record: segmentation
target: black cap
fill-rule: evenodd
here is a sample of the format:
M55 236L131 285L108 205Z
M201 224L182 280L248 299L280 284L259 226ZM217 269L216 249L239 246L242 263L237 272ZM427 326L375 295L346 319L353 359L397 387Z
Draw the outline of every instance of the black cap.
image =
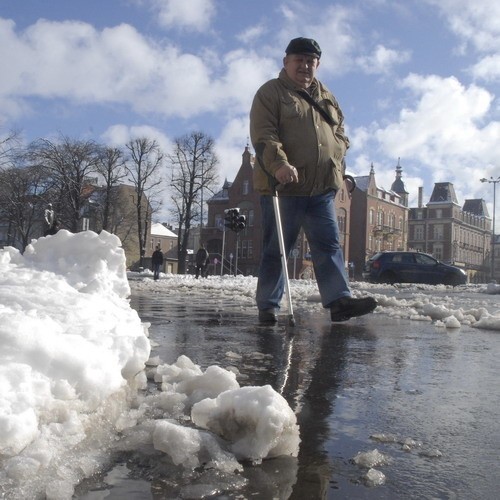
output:
M309 38L300 37L291 40L286 49L286 54L308 54L315 55L319 59L321 56L321 50L317 42L313 39Z

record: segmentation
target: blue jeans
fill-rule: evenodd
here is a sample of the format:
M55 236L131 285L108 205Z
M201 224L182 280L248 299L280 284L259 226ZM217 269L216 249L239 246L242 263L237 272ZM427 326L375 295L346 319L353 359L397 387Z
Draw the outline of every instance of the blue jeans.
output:
M322 195L312 196L284 196L279 198L280 210L286 254L288 257L302 226L310 246L312 260L323 307L328 308L334 300L351 295L348 280L345 270L344 256L339 243L339 233L334 201L335 193L333 191ZM264 194L261 199L263 234L263 246L257 286L256 300L259 310L279 307L284 291L285 284L281 261L272 196Z

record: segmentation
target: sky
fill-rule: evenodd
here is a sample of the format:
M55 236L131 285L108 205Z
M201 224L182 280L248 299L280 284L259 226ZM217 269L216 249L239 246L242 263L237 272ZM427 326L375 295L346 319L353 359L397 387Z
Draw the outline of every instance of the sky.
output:
M243 0L88 0L84 1L0 0L0 56L4 68L0 82L0 135L19 129L27 141L64 135L80 139L94 139L110 145L122 145L131 138L143 135L156 139L168 153L175 138L201 130L215 139L221 182L233 179L241 164L241 155L249 140L248 114L255 91L266 81L278 75L287 42L298 35L315 38L323 50L318 76L333 92L342 107L351 144L346 161L349 174L367 175L373 163L378 185L388 190L395 178L395 167L400 160L411 206L416 206L419 186L424 187L424 202L428 201L435 182L453 182L461 206L466 199L484 198L492 215L495 184L480 183L480 178L500 177L500 3L495 0L338 0L283 1Z
M256 277L213 276L197 281L193 275L161 274L155 282L151 272L127 273L125 255L117 237L104 231L99 234L87 231L74 234L62 229L56 235L34 239L23 254L11 247L0 250L0 439L0 490L10 498L28 498L71 499L75 487L82 479L106 468L112 454L149 447L188 472L205 464L229 475L241 470L241 461L248 460L258 463L273 456L297 456L300 440L296 414L281 394L269 386L245 385L237 366L237 353L231 352L233 366L210 365L204 370L182 353L173 364L164 363L149 336L149 323L143 322L129 302L131 292L189 297L196 301L218 301L237 296L239 310L255 314ZM429 322L443 332L459 332L462 326L500 331L500 313L495 295L500 292L500 284L465 285L453 290L443 286L407 285L400 290L410 292L400 296L393 286L352 283L354 296L373 295L379 304L374 313L410 321ZM309 280L291 280L292 301L301 311L313 313L322 309L316 283ZM380 485L384 475L377 474L374 479ZM157 382L155 391L148 380Z

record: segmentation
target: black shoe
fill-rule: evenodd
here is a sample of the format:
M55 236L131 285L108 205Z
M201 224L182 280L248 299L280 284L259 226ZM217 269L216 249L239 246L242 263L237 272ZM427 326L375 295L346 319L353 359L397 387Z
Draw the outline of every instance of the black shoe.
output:
M270 308L270 309L259 310L259 322L262 324L272 324L277 323L278 319L277 313L275 309L274 308Z
M343 297L333 302L330 308L332 322L339 322L348 320L352 317L361 316L370 313L376 308L377 304L376 300L372 297L357 298L349 297Z

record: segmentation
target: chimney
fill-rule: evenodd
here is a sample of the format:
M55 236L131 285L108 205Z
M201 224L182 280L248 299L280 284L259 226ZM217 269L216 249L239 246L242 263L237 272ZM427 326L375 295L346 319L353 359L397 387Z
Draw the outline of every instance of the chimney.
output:
M418 188L418 208L422 208L423 204L423 188L422 186Z

